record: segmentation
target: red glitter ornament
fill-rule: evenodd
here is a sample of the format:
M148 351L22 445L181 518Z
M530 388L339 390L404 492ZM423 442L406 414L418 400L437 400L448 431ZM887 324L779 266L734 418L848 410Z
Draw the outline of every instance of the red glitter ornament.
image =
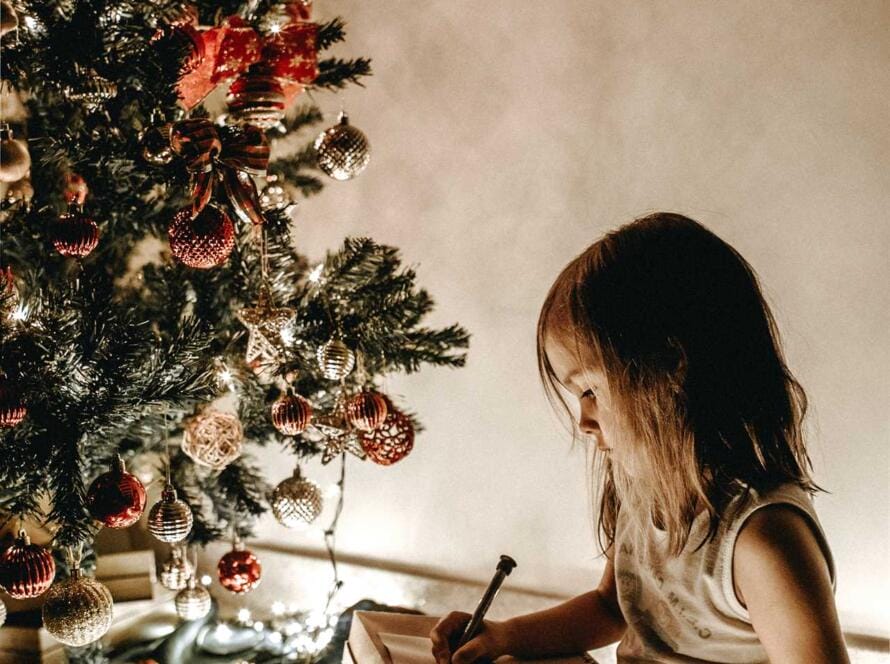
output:
M361 447L372 461L381 465L390 465L399 461L408 455L413 448L415 435L414 428L409 418L395 409L387 398L388 412L384 421L380 428L362 434L360 438Z
M52 242L56 250L64 256L79 257L85 257L97 246L99 239L98 226L94 220L79 211L69 211L58 218L52 229Z
M207 205L196 217L192 218L192 207L182 208L174 217L168 229L168 235L172 252L175 257L189 267L205 269L220 265L226 261L235 245L235 229L232 220L220 209L212 205Z
M86 505L93 518L110 528L126 528L136 523L143 513L146 503L146 493L143 485L138 478L126 471L121 457L117 456L113 463L113 469L100 475L91 483L86 496Z
M18 390L15 385L8 380L1 372L0 375L0 427L5 428L10 428L17 425L23 420L27 413L27 409L22 400Z
M257 587L261 579L261 566L256 556L249 550L245 549L243 543L237 541L232 549L221 558L218 564L218 575L221 585L231 592L238 594L244 594Z
M14 599L34 598L42 594L51 586L55 576L55 562L50 551L40 545L32 544L26 532L22 529L14 543L0 554L0 586Z
M300 434L307 428L312 416L312 407L308 400L303 397L288 390L287 394L280 397L273 405L271 411L272 421L277 430L283 434L292 436Z
M374 391L362 391L350 398L346 406L346 416L349 423L353 426L363 431L371 431L380 427L384 422L389 408L384 397Z

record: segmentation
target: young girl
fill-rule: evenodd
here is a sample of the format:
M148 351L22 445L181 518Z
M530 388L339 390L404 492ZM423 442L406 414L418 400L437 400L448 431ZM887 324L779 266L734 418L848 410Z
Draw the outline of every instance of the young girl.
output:
M471 616L455 611L441 620L431 634L437 664L465 664L506 654L524 659L579 653L618 641L618 662L848 662L834 602L834 569L831 554L809 496L816 491L802 434L806 395L785 364L774 319L762 295L753 269L733 248L698 223L679 214L656 213L610 232L567 265L553 284L540 313L537 338L540 371L549 397L570 411L563 390L580 404L573 432L593 443L599 502L598 539L607 559L599 587L550 609L501 621L486 621L481 634L453 653L450 648Z

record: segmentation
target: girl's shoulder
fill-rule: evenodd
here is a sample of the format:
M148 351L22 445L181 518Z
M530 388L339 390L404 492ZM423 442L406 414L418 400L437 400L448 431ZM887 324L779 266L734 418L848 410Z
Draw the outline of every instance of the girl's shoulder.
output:
M715 538L715 543L720 550L718 557L723 563L721 572L724 594L732 609L741 617L748 618L747 608L737 599L738 587L733 576L733 561L738 555L737 545L742 530L747 531L743 548L757 547L784 546L793 530L799 534L807 530L811 533L828 567L832 588L835 588L835 567L828 541L817 515L810 491L795 483L786 483L775 487L759 490L741 483L737 487L737 492L723 511Z

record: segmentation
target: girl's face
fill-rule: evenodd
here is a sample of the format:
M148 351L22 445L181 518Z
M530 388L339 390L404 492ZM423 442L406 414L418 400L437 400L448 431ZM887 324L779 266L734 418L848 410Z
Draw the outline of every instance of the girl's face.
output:
M544 337L544 350L561 386L578 401L578 425L581 432L593 438L599 450L609 455L610 459L628 473L633 475L630 450L627 444L628 433L612 400L605 374L589 349L582 344L577 344L571 331L563 328L549 331Z

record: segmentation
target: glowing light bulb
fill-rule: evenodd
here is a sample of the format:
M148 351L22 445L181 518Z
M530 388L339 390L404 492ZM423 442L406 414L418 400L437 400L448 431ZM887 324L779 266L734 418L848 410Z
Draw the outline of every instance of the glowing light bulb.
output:
M249 609L245 608L240 608L237 614L238 621L244 623L249 622L251 617L251 613Z
M318 283L321 279L321 275L324 267L323 264L319 264L311 271L308 277L309 280L314 283Z
M23 303L19 303L16 307L10 314L10 318L15 321L20 322L27 320L28 316L30 312L29 307Z

